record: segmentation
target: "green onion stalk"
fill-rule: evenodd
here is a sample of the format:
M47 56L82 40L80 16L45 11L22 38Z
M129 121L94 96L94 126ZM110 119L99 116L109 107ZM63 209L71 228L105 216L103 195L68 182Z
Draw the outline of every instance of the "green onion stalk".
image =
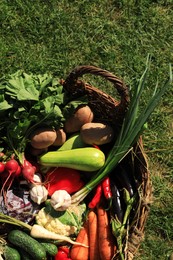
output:
M133 148L133 146L137 141L149 117L153 111L159 103L163 95L168 88L172 82L172 70L170 64L169 71L169 76L161 88L159 88L157 83L153 93L153 94L141 111L140 110L141 98L149 70L150 61L150 57L148 56L145 69L138 83L136 91L131 91L131 99L128 110L125 116L119 135L114 144L108 155L104 165L88 183L82 188L72 196L72 204L79 204L103 179L111 173L111 172L120 162Z

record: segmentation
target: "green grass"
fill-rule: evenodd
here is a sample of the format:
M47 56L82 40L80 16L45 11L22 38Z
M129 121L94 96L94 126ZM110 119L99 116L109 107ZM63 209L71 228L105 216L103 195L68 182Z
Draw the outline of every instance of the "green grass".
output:
M153 90L158 79L160 84L166 79L169 73L168 64L173 62L173 0L110 0L106 1L86 0L64 0L60 1L54 0L0 0L0 76L14 72L19 69L23 69L27 72L31 71L37 73L51 72L60 77L65 78L72 69L79 65L95 65L110 71L123 79L133 87L135 81L139 79L145 67L148 52L152 55L152 63L147 88ZM167 259L173 249L173 224L172 220L173 212L172 200L173 196L173 162L172 158L173 142L173 124L172 120L173 110L173 90L171 87L149 120L148 127L144 135L144 145L148 156L154 191L154 198L149 219L147 223L145 239L141 246L139 254L135 259L144 260ZM95 85L115 95L112 86L98 78L89 76L85 78ZM145 94L144 101L149 98Z

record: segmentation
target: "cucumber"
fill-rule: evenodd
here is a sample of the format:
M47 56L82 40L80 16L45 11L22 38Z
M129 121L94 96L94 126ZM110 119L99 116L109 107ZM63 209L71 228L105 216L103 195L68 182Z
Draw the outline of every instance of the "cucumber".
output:
M28 253L24 250L20 248L19 247L19 251L21 256L21 260L33 260L33 257Z
M44 248L47 254L51 256L55 256L57 254L58 250L57 246L54 244L46 242L40 242L40 243Z
M58 150L58 151L62 151L74 149L79 148L83 148L89 145L87 145L87 144L82 141L80 134L76 133L78 134L75 134L68 138L65 142Z
M83 148L78 148L70 150L62 151L51 151L46 153L42 155L38 158L38 161L41 165L55 167L63 167L70 168L78 170L91 172L99 170L104 164L105 162L105 157L104 153L100 150L96 148L90 147L85 147Z
M15 249L15 248L8 245L6 245L4 250L4 254L5 260L20 260L21 258L21 257L17 249Z
M8 241L14 245L24 250L32 256L34 260L46 260L46 252L44 248L37 240L33 238L29 235L22 231L18 230L13 230L9 232L8 237Z

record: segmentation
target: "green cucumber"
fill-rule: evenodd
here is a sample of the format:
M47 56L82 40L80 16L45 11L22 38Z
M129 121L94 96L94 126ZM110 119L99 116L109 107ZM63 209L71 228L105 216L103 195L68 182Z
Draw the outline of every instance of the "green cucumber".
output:
M21 259L24 260L33 260L33 257L28 253L24 250L20 248L19 247L19 252L21 256Z
M105 162L105 157L104 153L100 150L96 148L90 147L86 147L82 148L78 148L70 150L62 151L51 151L44 154L39 157L38 160L41 165L53 167L63 167L70 168L78 170L91 172L99 170L104 164Z
M58 150L59 151L72 150L70 149L82 148L88 146L87 144L82 141L80 134L77 133L68 138L65 142Z
M40 242L40 243L44 248L47 254L51 256L55 256L57 254L58 250L57 246L54 244L46 242Z
M8 245L5 245L4 253L3 254L5 258L5 260L20 260L21 258L21 257L17 249Z
M22 231L18 230L13 230L9 232L8 237L8 241L14 245L24 250L28 253L34 258L32 259L39 260L46 260L46 252L44 248L37 240L33 238L29 235Z

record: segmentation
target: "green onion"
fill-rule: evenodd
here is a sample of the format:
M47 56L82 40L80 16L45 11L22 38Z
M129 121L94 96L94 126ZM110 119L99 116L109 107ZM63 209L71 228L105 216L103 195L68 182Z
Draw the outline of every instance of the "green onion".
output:
M131 99L129 107L124 119L119 136L118 137L109 153L104 165L90 181L81 189L72 196L72 203L77 204L81 202L90 192L98 184L108 175L111 173L111 172L118 164L133 148L133 146L138 139L150 115L160 102L161 98L170 85L172 81L172 70L170 65L169 77L166 81L161 88L158 89L158 85L157 83L152 96L148 101L146 105L142 109L140 112L141 96L142 96L147 77L149 69L150 61L150 57L147 58L146 66L145 70L139 81L139 82L135 91L131 91Z

